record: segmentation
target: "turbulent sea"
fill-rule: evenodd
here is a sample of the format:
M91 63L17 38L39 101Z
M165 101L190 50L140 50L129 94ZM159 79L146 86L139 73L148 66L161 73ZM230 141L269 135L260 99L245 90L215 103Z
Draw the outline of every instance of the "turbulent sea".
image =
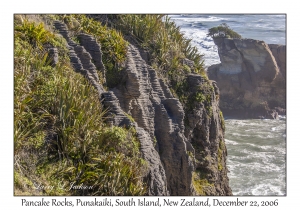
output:
M234 195L286 195L286 122L285 117L281 116L280 120L239 120L229 119L225 120L226 131L225 136L225 140L228 152L227 163L230 173L228 174L230 186L232 189Z
M226 132L225 133L225 140L228 152L227 161L228 168L230 172L228 173L230 186L234 195L286 195L286 120L285 116L280 116L280 120L247 120L225 119ZM186 37L192 39L192 44L198 48L200 53L204 54L205 64L206 67L220 62L216 46L211 38L206 36L209 28L225 23L232 29L237 32L244 38L248 38L265 41L268 44L286 44L286 15L240 15L242 14L220 15L204 15L196 14L186 15L169 15L174 22L179 26Z

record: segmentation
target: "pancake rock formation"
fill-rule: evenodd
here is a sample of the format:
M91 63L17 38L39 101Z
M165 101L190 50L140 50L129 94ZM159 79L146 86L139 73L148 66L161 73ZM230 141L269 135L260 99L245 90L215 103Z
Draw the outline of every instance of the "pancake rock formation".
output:
M107 91L103 87L96 72L99 71L105 76L105 68L102 62L100 44L95 41L92 36L85 34L80 34L80 44L76 43L69 38L67 26L63 22L55 21L54 26L68 42L70 60L75 70L85 76L98 91L100 100L104 107L108 109L107 116L107 123L116 126L134 127L140 142L140 150L144 159L147 163L148 169L144 179L147 184L147 195L175 195L179 196L198 195L232 195L227 175L226 159L227 153L224 138L224 122L219 109L219 91L216 84L196 74L190 74L186 79L187 87L191 98L198 94L207 96L208 100L192 100L190 108L180 102L173 94L162 78L158 76L156 72L147 62L138 47L132 44L128 44L126 63L122 72L121 81L114 87Z

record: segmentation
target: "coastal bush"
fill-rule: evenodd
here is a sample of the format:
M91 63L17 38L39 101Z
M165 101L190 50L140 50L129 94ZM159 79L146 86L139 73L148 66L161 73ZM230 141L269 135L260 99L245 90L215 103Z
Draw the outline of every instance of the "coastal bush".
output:
M110 152L102 154L98 154L96 158L92 158L88 163L80 162L75 165L72 165L61 170L54 176L59 179L63 178L63 179L68 181L68 186L72 187L75 191L75 195L86 195L109 196L145 195L146 189L143 182L136 178L144 174L142 169L145 165L143 161L130 158L121 153Z
M238 38L238 39L242 38L242 36L236 32L231 29L230 28L226 23L223 23L216 27L214 27L209 29L209 33L206 35L214 38L222 37L225 38Z
M26 18L23 22L22 20L22 24L16 25L15 30L16 37L17 36L22 36L23 39L25 39L32 45L41 47L41 45L47 43L45 42L50 42L53 40L54 36L54 34L46 30L45 31L44 24L42 23L29 22Z
M101 49L103 54L102 59L104 65L106 69L106 84L102 84L111 87L115 87L120 82L121 78L120 72L123 68L126 56L128 43L124 39L122 34L116 30L103 25L98 21L88 17L83 14L70 14L66 15L48 15L47 17L52 20L57 20L62 21L66 23L70 32L71 39L73 39L76 43L80 43L80 41L77 37L80 33L84 33L88 34L93 35L97 42L101 44Z
M198 86L196 90L191 91L186 80L183 82L178 84L177 89L177 95L179 99L183 104L186 111L190 111L194 109L192 108L195 107L195 103L202 103L205 107L207 114L211 117L213 113L212 106L213 95L214 89L213 87L208 80L204 76L204 83L199 86Z
M139 43L141 47L146 49L150 52L151 64L157 71L163 77L167 79L173 89L177 92L176 87L178 83L182 83L187 74L191 72L197 73L205 75L203 55L198 52L197 48L191 45L191 40L184 37L183 33L180 32L180 28L167 16L163 15L152 15L148 14L140 15L127 15L116 15L114 23L114 26L119 29L124 33L134 37ZM187 66L184 62L185 57L186 58L194 62L194 66L192 67Z
M195 98L195 100L201 103L205 101L206 100L206 96L204 95L202 94L204 93L198 92L197 91Z
M15 195L143 195L146 191L142 178L146 166L139 152L139 143L136 137L136 132L134 128L108 127L105 123L104 115L106 111L102 108L97 92L82 75L77 73L73 70L68 57L68 52L65 41L46 29L43 23L31 22L24 17L24 21L15 21L14 80L14 181ZM47 51L43 46L48 43L58 48L59 56L59 61L55 67L49 64ZM61 181L69 186L94 185L95 187L88 190L80 188L69 191L58 188ZM35 189L38 183L47 186L57 186L54 190L46 189ZM21 183L27 183L25 188Z

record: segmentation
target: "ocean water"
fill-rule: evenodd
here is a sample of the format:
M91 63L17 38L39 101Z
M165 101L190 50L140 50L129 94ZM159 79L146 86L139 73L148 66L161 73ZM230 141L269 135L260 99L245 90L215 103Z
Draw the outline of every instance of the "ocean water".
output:
M286 195L286 120L285 116L280 116L280 120L247 120L225 119L226 132L225 133L225 140L228 152L227 161L227 165L230 172L228 173L230 186L234 195ZM200 53L204 54L205 66L207 67L213 64L220 63L217 48L211 38L206 36L209 28L225 23L244 38L248 38L265 41L268 44L286 44L286 15L238 15L234 14L228 15L200 15L196 14L186 15L170 15L171 19L179 26L186 37L192 39L192 44L198 48Z
M252 15L248 14L244 15L238 14L232 14L228 15L224 14L220 15L212 15L204 14L206 15L194 14L190 15L187 14L183 15L168 15L179 27L180 25L181 30L188 38L192 39L192 45L197 47L199 49L200 53L204 54L205 66L207 67L213 64L220 63L217 48L214 43L211 37L207 37L208 29L218 26L222 23L226 23L229 27L238 33L244 38L248 38L265 41L268 44L286 44L286 15Z
M261 120L257 119L253 120L239 120L229 119L225 120L226 131L225 134L225 141L227 148L228 155L227 158L227 165L230 172L228 173L230 186L232 189L234 195L286 195L286 121L285 116L281 116L280 120L268 120L270 119Z

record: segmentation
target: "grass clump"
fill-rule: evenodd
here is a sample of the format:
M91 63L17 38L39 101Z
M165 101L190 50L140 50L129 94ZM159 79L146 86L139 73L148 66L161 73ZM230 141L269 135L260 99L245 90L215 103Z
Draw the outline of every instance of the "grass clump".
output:
M202 172L193 172L192 175L192 184L196 192L196 195L200 195L204 196L206 195L206 191L214 186L212 185L214 184L210 184L207 179L201 179L200 175L198 175Z
M109 127L105 124L104 115L106 111L102 109L97 92L82 75L75 73L70 64L65 43L53 33L46 30L42 23L30 22L26 20L15 22L14 81L14 170L14 179L15 195L143 195L146 191L142 178L146 165L139 152L139 143L136 137L136 132L133 128ZM43 45L50 43L59 50L59 61L55 67L49 65L48 54ZM39 185L49 186L44 188L38 188ZM85 188L79 186L90 186Z
M41 47L41 45L46 43L49 42L53 42L54 38L54 34L46 30L43 23L39 23L31 22L26 19L20 24L16 25L15 30L15 32L16 36L20 36L23 39L25 39L32 45Z

